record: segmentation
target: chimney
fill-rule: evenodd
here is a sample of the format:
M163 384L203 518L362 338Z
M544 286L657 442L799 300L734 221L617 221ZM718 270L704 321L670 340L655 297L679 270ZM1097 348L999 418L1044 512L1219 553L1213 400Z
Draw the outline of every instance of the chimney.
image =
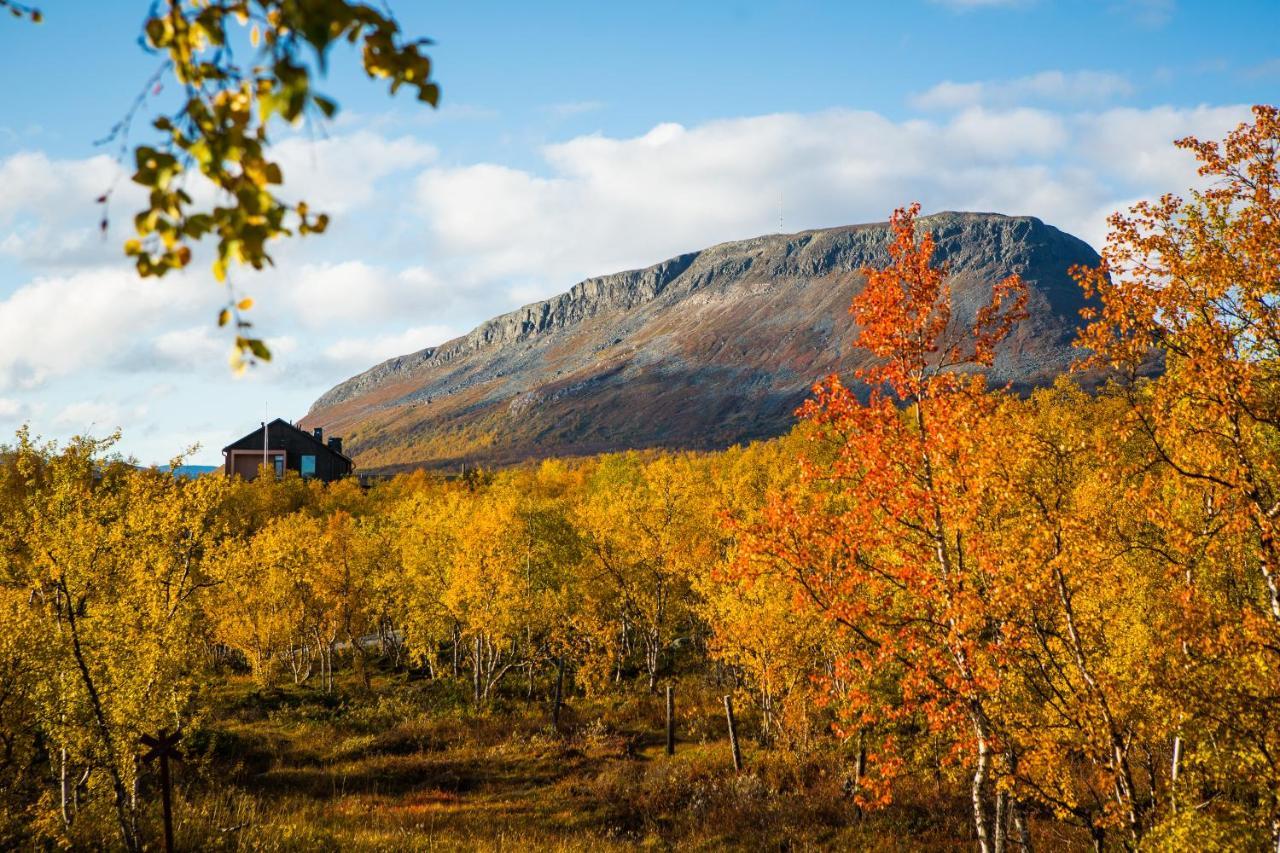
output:
M323 429L320 427L315 427L313 430L313 435L316 441L323 443Z
M342 437L330 437L328 440L328 447L336 453L342 453Z

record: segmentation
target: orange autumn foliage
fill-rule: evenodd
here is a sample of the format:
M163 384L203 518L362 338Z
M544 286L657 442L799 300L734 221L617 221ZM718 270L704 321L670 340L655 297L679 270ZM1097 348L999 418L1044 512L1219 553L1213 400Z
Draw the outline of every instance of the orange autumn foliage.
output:
M957 368L990 365L996 345L1023 314L1027 288L1016 275L993 285L991 301L966 324L953 316L945 268L933 267L934 242L930 233L916 234L917 205L893 213L889 266L864 270L867 283L850 308L861 329L857 344L881 359L856 375L867 387L865 402L833 375L820 385L798 414L817 426L812 440L831 452L801 460L810 492L795 499L776 498L753 531L743 564L759 559L786 566L816 607L841 627L846 645L827 680L846 732L875 728L883 732L860 798L865 804L886 803L894 774L903 767L894 729L920 724L947 741L945 760L969 768L975 827L982 849L995 845L1008 803L1005 791L989 784L1002 745L991 702L1009 666L1008 652L988 597L991 571L982 542L981 512L991 501L983 477L993 457L981 427L993 417L1000 396L986 393L983 375L960 373Z

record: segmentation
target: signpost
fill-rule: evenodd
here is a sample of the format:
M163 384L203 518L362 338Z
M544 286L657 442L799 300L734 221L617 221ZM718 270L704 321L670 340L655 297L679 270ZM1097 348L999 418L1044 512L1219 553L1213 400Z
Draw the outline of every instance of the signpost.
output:
M142 758L144 762L149 763L159 758L164 832L164 848L167 853L173 853L174 848L173 839L171 801L171 785L169 767L169 760L182 761L182 755L177 745L182 736L180 730L170 734L166 728L161 728L156 736L145 735L140 738L140 743L149 748Z

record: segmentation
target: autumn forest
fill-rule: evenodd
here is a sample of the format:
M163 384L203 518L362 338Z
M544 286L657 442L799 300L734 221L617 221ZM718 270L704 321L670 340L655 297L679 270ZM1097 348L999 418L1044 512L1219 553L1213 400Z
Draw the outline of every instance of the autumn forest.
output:
M179 849L379 849L660 846L1041 849L1280 849L1280 110L1256 106L1252 120L1221 141L1181 140L1201 163L1202 191L1141 203L1113 218L1101 268L1071 271L1090 298L1073 373L1027 396L987 383L979 369L1024 315L1025 286L1017 276L990 284L991 300L964 329L952 318L946 275L913 206L896 211L890 264L871 270L847 317L876 363L857 375L820 378L789 436L714 453L633 452L447 475L408 473L375 485L206 476L188 480L126 464L108 436L48 445L24 431L0 451L0 846L160 849L160 784L138 741L162 730L182 732L172 803ZM666 689L674 702L675 755L664 750ZM725 707L737 712L731 745Z

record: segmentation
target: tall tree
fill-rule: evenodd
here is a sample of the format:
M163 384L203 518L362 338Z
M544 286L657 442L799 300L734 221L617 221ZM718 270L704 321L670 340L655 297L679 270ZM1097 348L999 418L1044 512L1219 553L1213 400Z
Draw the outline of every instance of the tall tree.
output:
M995 346L1023 313L1027 290L1016 275L993 285L991 301L967 325L953 318L945 268L933 266L933 235L917 229L918 204L893 213L889 266L863 270L867 282L850 307L861 331L856 342L879 360L856 375L867 387L865 402L835 375L820 384L800 414L815 425L813 439L834 449L801 463L814 494L797 501L776 498L743 555L748 560L762 557L787 567L816 606L842 627L847 644L830 681L848 727L900 727L916 719L952 741L951 755L970 770L974 828L982 851L1002 850L1010 811L1005 787L992 784L1001 747L1000 721L993 718L993 696L1000 688L1006 658L998 617L989 605L990 567L983 562L981 508L989 498L977 485L993 451L982 430L996 405L981 376L956 372L960 367L991 364ZM894 737L888 733L880 741L877 773L887 783L901 762Z
M1280 109L1255 105L1252 121L1242 124L1221 142L1186 138L1176 144L1194 154L1207 187L1184 198L1170 194L1111 216L1111 230L1099 269L1074 269L1074 275L1101 303L1080 341L1093 352L1092 364L1112 370L1129 403L1129 427L1148 442L1152 459L1143 496L1150 502L1153 525L1167 533L1159 551L1183 589L1184 617L1175 624L1183 645L1186 670L1198 676L1188 681L1186 695L1202 699L1196 716L1219 756L1223 737L1235 745L1243 762L1264 770L1238 775L1231 784L1253 783L1250 797L1265 805L1273 845L1280 850L1280 768L1277 764L1275 679L1280 643ZM1178 738L1173 761L1205 749ZM1163 368L1156 379L1143 380L1143 370L1153 363Z

